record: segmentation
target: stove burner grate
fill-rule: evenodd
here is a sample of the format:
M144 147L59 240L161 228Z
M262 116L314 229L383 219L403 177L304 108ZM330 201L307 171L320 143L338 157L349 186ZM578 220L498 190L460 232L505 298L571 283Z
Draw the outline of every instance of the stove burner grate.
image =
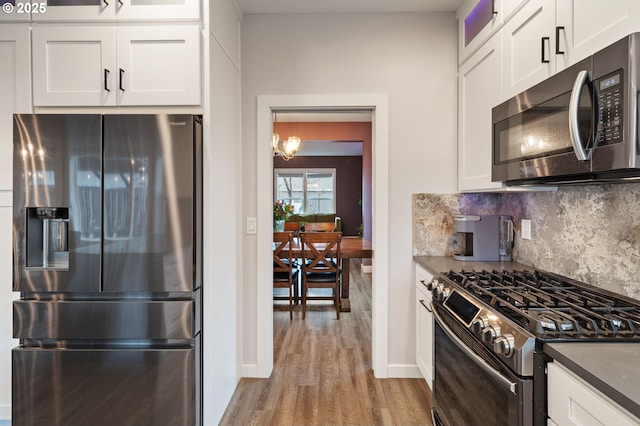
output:
M538 337L551 339L558 338L640 338L640 302L614 293L557 275L537 270L533 271L520 270L508 271L450 271L448 277L473 295Z

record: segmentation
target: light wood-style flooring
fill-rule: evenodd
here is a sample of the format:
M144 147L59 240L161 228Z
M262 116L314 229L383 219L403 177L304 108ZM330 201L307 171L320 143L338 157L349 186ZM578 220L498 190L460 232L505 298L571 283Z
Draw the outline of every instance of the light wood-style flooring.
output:
M431 393L423 379L376 379L373 375L371 357L371 276L360 272L360 261L353 259L351 267L351 313L342 313L338 321L332 305L328 304L308 308L306 321L301 319L301 306L296 307L293 321L289 320L287 306L279 302L274 307L274 367L271 377L267 379L241 378L220 425L431 425Z

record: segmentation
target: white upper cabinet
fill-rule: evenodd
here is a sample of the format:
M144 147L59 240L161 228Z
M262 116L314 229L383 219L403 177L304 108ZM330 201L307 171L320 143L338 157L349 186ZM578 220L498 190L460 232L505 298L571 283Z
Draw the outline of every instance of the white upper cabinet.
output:
M459 68L459 75L458 160L458 191L463 192L502 189L502 182L491 182L492 128L492 109L498 102L501 97L502 77L502 33L497 33L468 60Z
M558 71L581 60L631 33L640 31L640 1L634 0L612 0L605 2L601 0L563 0L556 3L556 24L559 29L560 47L566 53L558 58Z
M201 70L200 57L200 34L198 25L133 27L40 25L33 28L33 52L34 70L33 75L34 105L39 106L189 105L200 105Z
M150 21L169 20L173 21L186 20L198 20L200 16L200 0L49 0L46 4L46 8L40 13L32 13L32 20L37 21Z
M504 40L504 80L503 94L505 99L515 95L569 66L583 59L629 34L640 30L640 1L624 0L617 0L604 3L600 0L530 0L503 26Z
M458 11L458 42L459 64L463 63L467 59L495 33L499 30L506 21L525 3L530 0L466 0Z
M95 106L116 104L116 90L113 76L116 72L115 35L115 27L58 27L38 26L33 29L33 77L34 105L39 106Z
M117 29L117 53L118 75L117 92L119 105L199 105L201 92L200 33L197 25L170 27L123 27Z
M1 24L0 29L0 83L0 129L0 190L12 190L12 170L13 146L12 142L13 126L13 113L27 113L31 111L30 57L30 29L28 24Z
M554 74L556 70L556 50L555 39L552 35L555 22L555 0L531 0L503 27L503 74L504 78L503 101L519 93Z

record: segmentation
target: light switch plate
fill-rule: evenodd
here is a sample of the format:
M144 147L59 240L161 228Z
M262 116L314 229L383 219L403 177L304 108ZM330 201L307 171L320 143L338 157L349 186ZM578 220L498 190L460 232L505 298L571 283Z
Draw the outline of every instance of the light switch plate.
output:
M249 234L256 234L257 232L257 219L254 217L247 217L246 220L246 233Z
M526 219L522 219L521 224L521 236L523 240L530 240L531 238L531 220Z

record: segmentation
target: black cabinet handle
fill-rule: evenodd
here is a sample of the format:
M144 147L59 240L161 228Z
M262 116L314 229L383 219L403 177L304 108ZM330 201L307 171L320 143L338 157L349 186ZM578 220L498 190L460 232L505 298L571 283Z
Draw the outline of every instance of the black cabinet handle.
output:
M103 3L107 6L109 6L109 4L107 0L103 0Z
M124 70L120 68L119 71L119 88L123 93L125 90L123 86Z
M549 37L542 37L541 40L541 62L544 63L548 63L550 62L549 59L545 59L545 42L549 43Z
M495 0L492 0L492 13L493 15L497 15L498 13L495 8Z
M556 26L556 35L555 33L556 41L556 54L564 54L565 52L561 50L560 49L560 33L561 29L564 33L565 27L563 26Z
M429 308L425 302L425 300L419 300L419 301L423 306L423 307L427 309L428 312L432 312L431 308Z
M110 92L110 90L108 86L108 79L110 72L109 70L105 68L104 71L104 90L108 92Z

